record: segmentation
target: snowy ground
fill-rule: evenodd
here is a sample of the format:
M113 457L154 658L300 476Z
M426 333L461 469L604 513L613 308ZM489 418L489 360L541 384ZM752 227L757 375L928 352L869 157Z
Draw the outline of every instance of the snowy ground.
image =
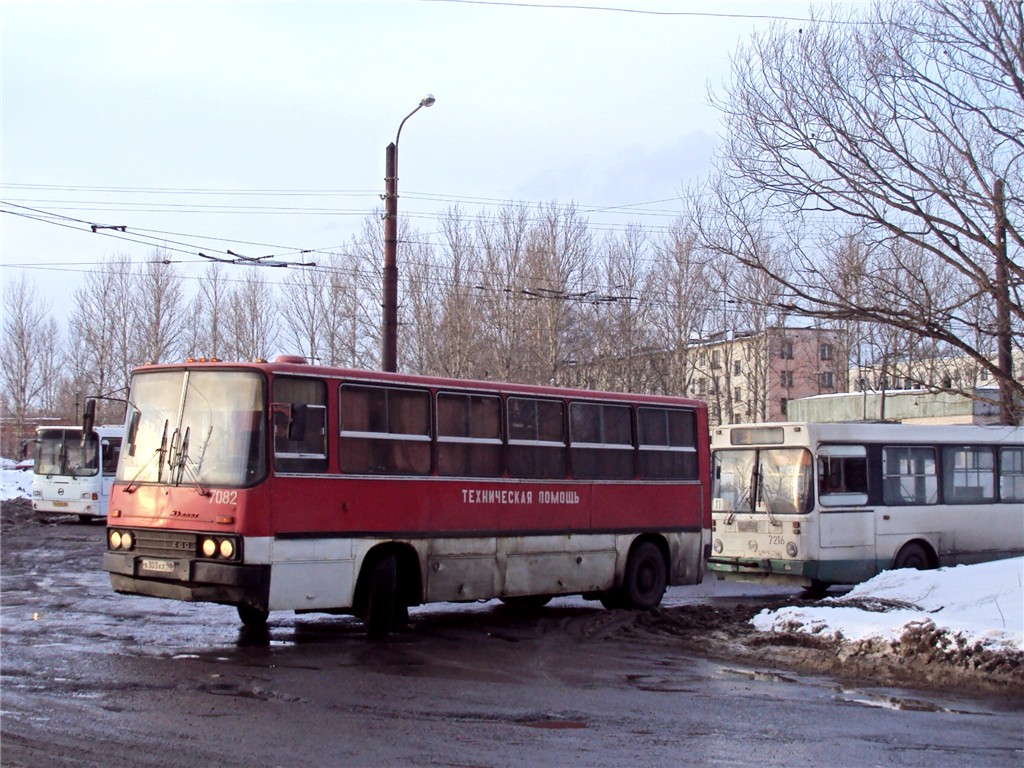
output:
M885 572L839 597L827 598L812 605L806 603L762 612L752 619L753 626L761 632L805 635L862 647L906 649L909 643L928 644L931 652L940 651L952 655L981 650L991 654L1019 656L1024 650L1024 557L988 563L926 571L905 570ZM31 497L32 470L16 469L13 461L0 459L0 499L7 501Z

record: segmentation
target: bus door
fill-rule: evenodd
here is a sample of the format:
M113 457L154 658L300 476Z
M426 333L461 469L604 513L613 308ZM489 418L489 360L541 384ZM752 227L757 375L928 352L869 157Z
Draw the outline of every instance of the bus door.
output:
M854 582L869 578L875 574L876 546L875 509L868 505L868 460L866 448L862 445L821 445L817 453L819 544L823 561L836 561L828 566L842 571L842 580Z
M100 463L101 473L101 507L105 512L109 499L112 485L116 474L121 449L122 437L105 437L100 442L101 459Z

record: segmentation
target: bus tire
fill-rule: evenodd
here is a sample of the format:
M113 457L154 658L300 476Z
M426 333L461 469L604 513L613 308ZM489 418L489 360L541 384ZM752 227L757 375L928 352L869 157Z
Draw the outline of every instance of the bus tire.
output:
M500 601L509 608L516 611L529 612L539 610L548 604L552 598L547 595L528 595L524 596L500 597Z
M667 586L667 570L665 560L659 548L651 542L642 542L631 551L626 565L622 588L625 607L644 610L649 610L657 607L661 601Z
M237 605L237 611L242 624L248 627L261 627L265 625L269 614L268 610L256 608L252 606L243 604Z
M368 636L372 638L383 638L394 628L397 610L397 564L394 554L384 554L377 558L370 566L363 619Z
M893 569L908 569L927 570L932 568L932 561L925 547L916 542L910 542L901 548L894 559L893 564Z

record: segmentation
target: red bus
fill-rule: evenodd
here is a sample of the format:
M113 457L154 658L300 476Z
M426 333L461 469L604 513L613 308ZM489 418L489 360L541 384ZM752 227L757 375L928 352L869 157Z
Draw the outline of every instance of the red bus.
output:
M194 362L141 367L133 372L122 455L110 502L104 564L115 592L235 605L244 624L263 624L272 610L353 614L362 618L370 635L383 635L408 618L408 607L426 603L492 599L538 606L557 595L579 594L610 607L654 608L668 586L701 582L710 534L709 448L706 404L694 400L438 378L313 366L288 355L271 363Z

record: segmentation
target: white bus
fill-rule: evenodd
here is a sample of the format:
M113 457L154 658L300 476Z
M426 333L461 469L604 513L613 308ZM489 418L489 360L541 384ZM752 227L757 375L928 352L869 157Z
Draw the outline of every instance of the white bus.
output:
M83 521L106 518L111 486L116 473L123 433L123 426L95 426L84 440L81 426L47 426L38 428L35 441L32 500L34 512L39 516L76 515Z
M930 568L1024 555L1024 427L942 426L875 423L776 423L720 426L712 430L712 550L707 566L718 578L800 586L821 594L831 584L854 584L891 568Z

